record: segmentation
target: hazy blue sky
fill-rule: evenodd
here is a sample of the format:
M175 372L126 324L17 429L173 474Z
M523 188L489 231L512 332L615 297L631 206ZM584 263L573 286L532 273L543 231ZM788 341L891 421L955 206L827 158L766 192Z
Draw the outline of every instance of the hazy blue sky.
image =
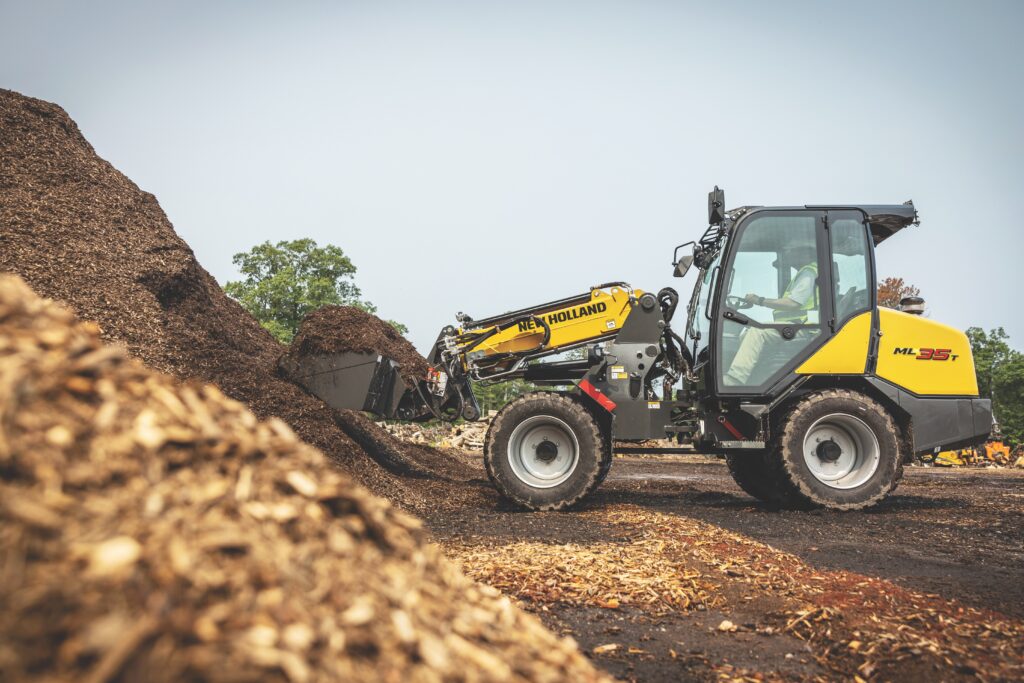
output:
M1024 188L1024 50L1020 42L1024 2L428 2L0 2L0 85L62 105L104 157L159 199L177 230L221 283L236 276L230 256L258 242L308 236L342 246L359 267L357 282L383 315L405 322L422 350L459 309L479 317L583 291L591 284L620 279L649 290L672 284L688 291L692 278L672 283L670 262L673 245L699 236L706 223L706 192L716 183L725 189L728 205L915 201L923 221L879 249L879 273L903 276L923 290L933 318L961 327L1004 325L1018 348L1024 347L1021 264L1024 242L1017 204Z

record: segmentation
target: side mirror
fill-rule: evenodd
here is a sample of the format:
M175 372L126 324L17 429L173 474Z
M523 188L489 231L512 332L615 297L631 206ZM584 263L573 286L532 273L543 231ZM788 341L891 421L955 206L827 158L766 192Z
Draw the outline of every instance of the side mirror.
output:
M724 191L715 186L714 190L708 194L708 217L709 225L720 225L724 222L725 215L724 204L725 206Z
M675 265L674 276L677 277L684 277L694 262L694 256L692 255L685 255L679 259Z

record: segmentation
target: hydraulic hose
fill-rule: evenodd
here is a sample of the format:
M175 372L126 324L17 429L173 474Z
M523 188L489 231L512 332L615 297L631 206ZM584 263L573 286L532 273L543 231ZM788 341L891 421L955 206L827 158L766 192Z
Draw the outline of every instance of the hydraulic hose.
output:
M677 291L669 287L664 287L658 293L657 298L662 309L664 318L666 322L670 322L673 317L679 301L679 296Z

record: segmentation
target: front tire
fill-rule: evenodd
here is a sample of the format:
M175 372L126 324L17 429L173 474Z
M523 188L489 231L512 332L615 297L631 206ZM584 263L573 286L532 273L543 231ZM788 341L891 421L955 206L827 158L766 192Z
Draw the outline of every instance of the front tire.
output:
M902 463L898 430L889 413L879 404L860 393L844 390L827 390L809 396L795 406L785 418L775 449L776 466L800 498L813 505L840 510L860 509L876 504L892 491L898 482Z
M726 460L729 471L736 484L745 492L758 500L775 506L784 507L792 506L795 498L793 489L780 473L779 468L775 466L773 454L767 451L727 453Z
M520 506L533 510L561 510L576 504L599 485L611 464L610 441L605 438L591 413L581 404L569 396L553 392L539 392L521 396L504 407L494 419L485 439L484 460L489 478L501 494Z

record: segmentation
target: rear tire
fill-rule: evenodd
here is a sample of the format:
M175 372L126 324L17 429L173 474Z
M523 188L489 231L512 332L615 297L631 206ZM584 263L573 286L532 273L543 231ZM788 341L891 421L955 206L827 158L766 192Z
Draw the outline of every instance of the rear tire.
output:
M554 392L538 392L521 396L504 407L493 420L485 440L484 461L489 478L501 494L520 506L533 510L561 510L574 505L596 488L607 473L611 463L610 441L605 438L591 413L581 404L569 396Z
M758 500L772 505L784 507L794 505L797 500L791 485L780 473L780 469L774 465L774 455L768 451L732 453L725 454L729 471L737 485L746 493Z
M779 472L792 487L798 498L812 505L841 510L861 509L876 504L894 489L901 474L901 453L898 430L888 411L871 399L856 392L844 390L827 390L809 396L795 406L783 421L773 454Z

